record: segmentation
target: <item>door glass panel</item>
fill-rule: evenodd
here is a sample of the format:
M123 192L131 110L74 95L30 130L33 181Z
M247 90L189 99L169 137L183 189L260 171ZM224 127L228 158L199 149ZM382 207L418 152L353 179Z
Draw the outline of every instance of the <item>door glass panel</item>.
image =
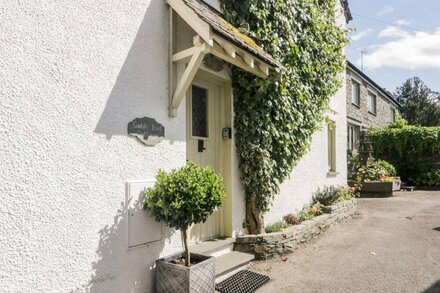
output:
M192 86L192 103L191 107L192 131L192 136L206 138L208 138L209 133L208 132L208 93L207 89L201 88L196 86Z

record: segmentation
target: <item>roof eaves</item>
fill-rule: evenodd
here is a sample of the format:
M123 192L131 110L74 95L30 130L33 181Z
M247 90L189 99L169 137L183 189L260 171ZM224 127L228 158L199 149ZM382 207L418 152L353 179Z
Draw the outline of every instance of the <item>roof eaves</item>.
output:
M400 105L390 92L388 91L384 88L380 86L368 76L358 68L352 63L351 62L347 60L347 64L348 68L355 72L368 82L373 85L376 89L380 91L382 95L383 95L396 105L396 106L400 108Z
M242 33L230 23L224 19L222 13L203 1L199 0L183 0L185 4L195 12L198 16L200 18L211 26L212 30L241 48L246 51L268 63L269 65L277 67L282 67L282 64L261 48L250 38Z
M352 14L350 8L348 0L341 0L341 4L344 10L345 18L346 18L346 22L348 23L352 20L353 20Z

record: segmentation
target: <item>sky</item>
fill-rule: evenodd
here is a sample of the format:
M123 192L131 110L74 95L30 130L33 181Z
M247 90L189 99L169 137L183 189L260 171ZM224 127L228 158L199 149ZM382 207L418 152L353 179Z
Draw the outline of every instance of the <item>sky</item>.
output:
M377 83L391 92L395 91L396 87L400 86L406 79L417 76L421 78L431 90L440 92L440 0L349 0L350 8L354 19L349 23L349 27L356 29L351 34L351 42L346 51L348 59L361 69L361 55L363 55L364 72Z

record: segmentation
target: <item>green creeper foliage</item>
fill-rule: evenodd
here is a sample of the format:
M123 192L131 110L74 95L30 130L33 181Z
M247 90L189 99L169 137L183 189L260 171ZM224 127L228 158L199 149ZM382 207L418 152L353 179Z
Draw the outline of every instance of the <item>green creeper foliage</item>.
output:
M345 69L345 58L343 49L347 42L344 29L337 25L335 21L337 0L289 0L221 0L223 10L228 21L240 28L245 34L249 35L266 51L282 63L284 67L272 72L270 77L265 80L258 78L237 68L232 68L232 76L234 91L234 100L236 140L243 183L247 200L255 200L257 208L262 212L268 211L273 198L279 192L279 186L289 175L296 164L309 148L312 135L319 127L324 118L330 97L336 93L341 84L341 74Z
M434 169L430 171L417 174L413 177L410 180L419 186L421 186L440 187L440 169Z
M222 204L225 194L225 188L221 180L214 170L210 167L201 168L190 161L186 166L173 170L169 174L163 171L159 171L156 177L157 181L155 185L147 189L145 193L145 208L149 210L156 219L156 220L165 222L167 226L185 231L193 224L204 222L207 220L208 216L212 214L216 208Z
M384 159L394 164L397 168L399 176L413 184L418 184L419 180L415 180L419 174L426 173L438 167L440 160L440 127L430 127L412 126L399 122L399 123L388 126L390 127L369 130L369 137L372 142L375 157Z
M440 127L404 126L396 129L393 124L391 127L378 129L369 129L369 136L372 142L375 155L379 157L390 155L397 156L400 158L409 157L421 157L431 155L440 156Z

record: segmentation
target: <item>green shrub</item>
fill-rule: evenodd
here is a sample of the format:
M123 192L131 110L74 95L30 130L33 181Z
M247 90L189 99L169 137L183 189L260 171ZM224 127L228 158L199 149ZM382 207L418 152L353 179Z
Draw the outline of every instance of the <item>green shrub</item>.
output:
M314 218L317 216L321 215L323 213L322 209L322 205L320 203L316 203L311 206L309 205L304 206L302 210L298 212L298 216L301 222L313 219Z
M394 166L387 162L382 160L377 160L373 158L370 158L363 167L361 165L357 172L356 179L357 183L363 182L376 181L384 181L387 177L396 175L396 170Z
M396 168L391 164L384 160L377 160L376 163L378 168L384 172L385 176L396 176L397 174Z
M373 144L374 156L378 158L384 159L394 164L397 168L398 173L404 181L408 180L412 183L417 183L413 181L419 174L425 173L434 168L436 164L440 163L440 127L426 127L407 125L391 125L390 127L377 129L369 129L369 137Z
M422 157L428 155L440 155L440 127L405 126L400 128L392 128L370 129L368 133L370 140L372 141L374 153L376 157L382 157L391 156L395 158L406 159L412 159L406 156L411 156Z
M211 167L202 168L189 161L187 165L167 173L161 170L158 173L156 177L156 184L146 190L144 202L146 209L150 211L157 221L163 222L169 227L181 230L183 236L185 248L185 257L186 265L189 266L190 257L187 242L187 229L193 224L205 222L218 206L222 204L225 194L225 188L221 179Z
M355 182L358 175L359 167L360 169L361 165L360 159L358 154L353 152L349 152L348 155L347 160L347 164L348 180L351 181Z
M416 185L421 186L429 186L433 187L436 186L440 186L440 169L435 169L430 171L421 173L416 175L416 176L411 178L411 181L415 183Z
M327 186L322 189L318 189L318 190L313 196L313 201L314 203L318 203L318 202L325 206L328 206L332 204L338 199L340 195L339 194L338 188L334 186Z
M389 124L387 128L403 128L407 126L408 126L408 122L403 118L402 117L398 117L395 122L394 122L390 124Z
M270 224L265 227L265 231L266 233L270 233L279 232L288 227L288 224L284 221L278 221L278 222L271 224Z
M318 203L325 206L329 206L335 203L343 201L348 200L356 196L356 193L354 188L347 186L327 186L322 189L318 189L313 196L313 203L316 204Z

